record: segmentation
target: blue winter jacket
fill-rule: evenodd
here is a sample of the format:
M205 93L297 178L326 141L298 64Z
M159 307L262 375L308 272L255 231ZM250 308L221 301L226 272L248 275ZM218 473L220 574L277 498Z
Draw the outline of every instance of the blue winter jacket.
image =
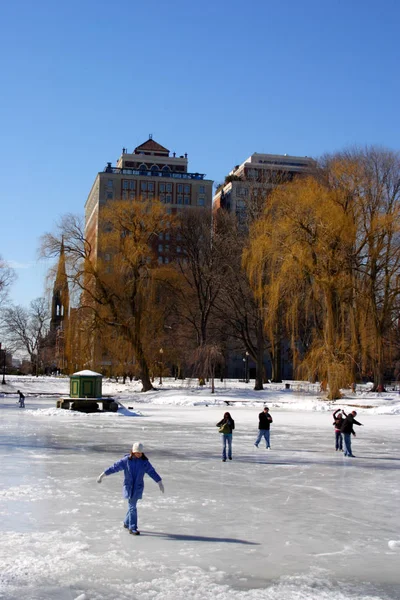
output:
M147 459L133 457L130 461L129 459L129 455L125 455L122 459L118 461L104 472L106 476L124 470L123 496L126 498L131 498L134 496L138 499L142 498L144 486L144 476L146 472L156 483L161 482L161 478Z

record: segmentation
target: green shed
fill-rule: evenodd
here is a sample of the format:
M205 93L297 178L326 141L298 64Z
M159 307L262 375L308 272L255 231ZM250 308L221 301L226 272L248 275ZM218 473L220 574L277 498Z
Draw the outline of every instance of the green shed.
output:
M83 370L70 375L70 398L102 398L102 375L98 373L88 370Z

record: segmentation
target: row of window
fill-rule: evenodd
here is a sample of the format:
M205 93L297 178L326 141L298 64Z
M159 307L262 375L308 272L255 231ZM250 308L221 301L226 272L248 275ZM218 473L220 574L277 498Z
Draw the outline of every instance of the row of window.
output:
M158 184L158 194L165 193L173 193L173 188L174 184L170 183L162 183ZM185 184L176 184L176 190L177 194L191 194L191 185ZM122 180L122 190L136 190L136 180ZM143 191L155 191L155 182L140 181L140 189ZM200 195L206 193L205 186L198 186L198 192ZM108 181L111 182L111 186L107 186L112 188L112 180Z
M169 264L170 261L169 257L158 256L158 263L161 264ZM186 264L187 264L188 260L184 257L179 259L181 263Z
M176 204L181 205L190 205L192 204L190 195L186 195L178 194L176 198ZM136 197L136 190L122 190L122 200L134 200ZM166 194L163 193L159 195L159 199L162 203L167 204L173 204L173 195L168 193ZM141 191L140 198L143 200L153 201L155 198L154 192L150 191ZM197 206L205 206L205 198L200 196L197 200ZM113 199L113 193L108 191L107 195L107 199Z
M164 252L165 253L169 253L170 249L170 248L169 244L159 244L158 247L158 252L160 253ZM176 246L175 250L177 254L178 253L182 253L180 252L182 251L180 246Z

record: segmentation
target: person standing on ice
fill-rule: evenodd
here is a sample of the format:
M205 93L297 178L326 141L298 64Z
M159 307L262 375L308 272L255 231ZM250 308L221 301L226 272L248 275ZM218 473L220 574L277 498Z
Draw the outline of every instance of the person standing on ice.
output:
M263 437L265 438L266 446L267 449L270 450L270 424L274 421L269 413L269 408L264 406L263 412L259 413L259 433L254 445L258 448L260 442Z
M97 482L101 484L103 477L124 470L123 496L128 499L128 510L123 524L130 534L137 535L141 535L138 529L137 502L143 497L144 483L144 475L147 474L159 485L160 492L164 493L164 488L161 477L155 470L144 453L143 443L137 442L133 444L131 452L107 469L98 477Z
M355 457L352 453L351 442L351 435L357 436L353 428L354 424L361 426L363 425L354 419L357 414L357 411L353 411L348 415L346 416L341 427L341 432L344 436L344 441L345 447L344 456Z
M333 417L334 421L333 424L335 428L335 447L336 451L342 451L343 447L343 437L341 431L342 426L344 421L343 416L347 417L345 410L338 409L333 413Z
M216 426L219 427L219 432L222 436L222 461L226 462L227 457L226 446L228 446L228 456L229 460L232 460L232 433L235 427L235 424L229 412L225 412L222 420L217 423Z
M20 408L25 408L25 402L24 404L25 397L23 393L19 390L17 390L17 392L19 395L19 404Z

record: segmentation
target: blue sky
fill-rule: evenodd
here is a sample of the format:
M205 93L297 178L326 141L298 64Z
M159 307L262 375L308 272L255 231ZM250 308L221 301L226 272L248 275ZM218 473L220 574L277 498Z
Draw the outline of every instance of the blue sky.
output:
M223 2L219 0L154 2L87 0L61 2L16 0L2 3L0 53L2 82L0 98L0 159L1 183L0 254L17 267L18 281L12 288L12 300L23 305L43 294L47 263L37 263L39 239L65 212L81 213L97 171L102 171L107 161L115 162L124 146L131 151L152 133L155 140L179 154L188 153L190 171L203 172L219 183L228 171L254 152L283 153L315 157L353 145L378 144L400 151L399 102L400 93L398 28L400 8L396 0L329 0Z

